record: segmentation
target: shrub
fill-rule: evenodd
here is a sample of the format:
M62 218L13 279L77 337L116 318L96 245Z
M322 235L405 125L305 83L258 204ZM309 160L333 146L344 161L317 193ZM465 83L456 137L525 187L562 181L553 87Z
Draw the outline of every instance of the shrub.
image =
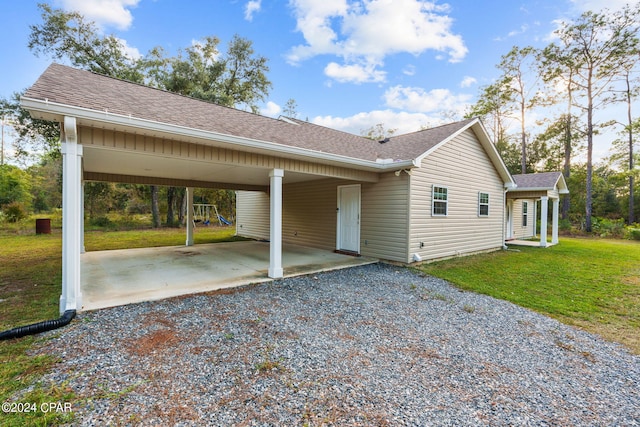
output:
M111 223L111 221L105 216L99 216L94 218L90 219L90 224L99 227L108 227Z
M640 242L640 228L636 228L629 226L626 231L627 231L627 238L631 240L639 240Z
M615 220L604 218L598 218L594 217L592 220L592 231L601 237L605 237L622 238L625 233L625 225L623 219L619 219Z
M561 219L559 222L559 230L564 231L562 232L567 232L572 230L572 224L570 220L568 219Z
M15 223L23 219L27 216L24 206L18 202L12 202L4 207L3 211L6 218L8 222Z

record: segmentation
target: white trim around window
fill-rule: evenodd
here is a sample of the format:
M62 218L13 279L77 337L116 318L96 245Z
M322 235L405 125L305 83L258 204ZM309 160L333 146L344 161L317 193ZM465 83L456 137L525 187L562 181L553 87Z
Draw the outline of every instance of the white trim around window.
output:
M444 186L434 184L432 187L432 211L431 209L432 216L448 216L448 188Z
M478 195L478 216L481 217L488 217L489 215L489 193L487 192L479 192Z

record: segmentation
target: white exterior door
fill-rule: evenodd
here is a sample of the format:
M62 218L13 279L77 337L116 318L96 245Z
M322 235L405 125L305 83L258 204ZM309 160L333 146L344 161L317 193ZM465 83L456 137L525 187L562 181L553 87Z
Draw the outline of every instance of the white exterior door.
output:
M360 245L360 185L338 186L338 204L337 245L337 249L352 252L359 253Z

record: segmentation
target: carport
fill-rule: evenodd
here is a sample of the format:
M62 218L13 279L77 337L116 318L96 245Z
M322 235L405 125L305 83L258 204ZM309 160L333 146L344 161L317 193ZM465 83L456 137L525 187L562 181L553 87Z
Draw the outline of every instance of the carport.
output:
M82 264L92 256L83 253L84 181L100 181L187 187L190 207L193 202L193 187L257 191L268 193L270 198L268 258L260 258L262 266L254 271L266 272L266 278L276 279L285 277L287 265L283 263L282 232L282 211L283 183L296 183L328 178L337 178L352 182L377 182L379 166L375 160L357 160L356 153L368 150L357 136L352 137L361 144L346 145L354 153L336 154L329 149L334 141L334 134L320 135L287 119L277 120L201 101L53 63L21 99L21 104L34 118L60 122L63 160L63 271L60 312L83 309L83 274L88 274ZM191 218L187 218L186 248L193 245L193 231ZM226 264L231 270L237 263L232 261ZM140 252L130 252L130 256L139 256Z
M269 263L269 242L239 241L235 242L164 247L88 252L81 255L81 273L83 301L83 310L89 310L216 290L270 281L266 267ZM317 249L293 245L283 245L282 262L285 278L372 263L377 261L370 258L348 256Z

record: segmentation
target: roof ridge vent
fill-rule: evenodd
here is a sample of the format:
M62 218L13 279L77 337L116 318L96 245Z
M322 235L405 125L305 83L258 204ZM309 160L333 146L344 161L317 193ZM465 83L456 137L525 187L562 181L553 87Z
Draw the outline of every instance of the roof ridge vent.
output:
M377 141L381 144L384 144L390 141L390 138L389 137L385 137L384 139Z

